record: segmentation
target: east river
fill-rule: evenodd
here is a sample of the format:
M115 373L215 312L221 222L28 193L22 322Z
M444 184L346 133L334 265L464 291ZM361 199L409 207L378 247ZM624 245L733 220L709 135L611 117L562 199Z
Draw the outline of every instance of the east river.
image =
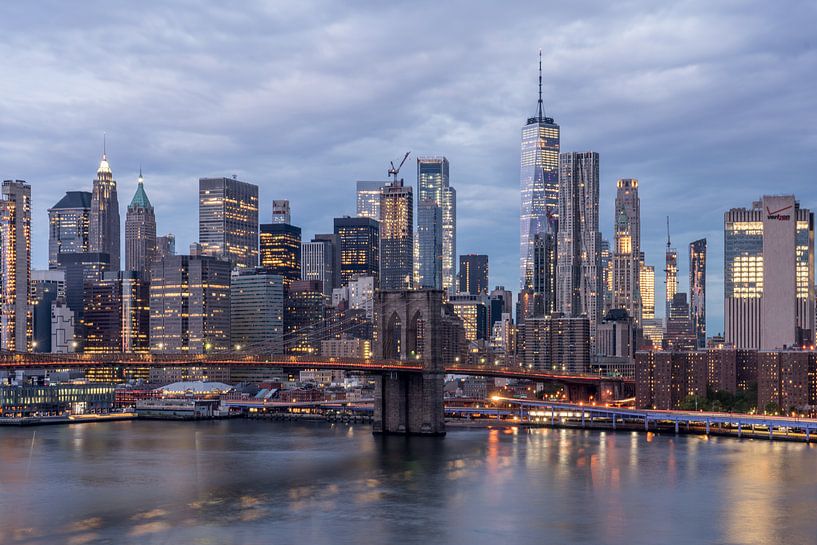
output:
M445 438L372 437L369 427L232 420L199 423L134 421L28 428L0 428L0 543L73 544L405 544L734 544L817 544L817 446L793 443L600 431L533 429L451 429Z

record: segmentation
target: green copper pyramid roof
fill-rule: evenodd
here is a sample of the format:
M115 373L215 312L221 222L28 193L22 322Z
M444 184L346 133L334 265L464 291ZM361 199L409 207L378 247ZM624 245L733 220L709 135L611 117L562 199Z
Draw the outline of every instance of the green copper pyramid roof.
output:
M147 209L152 208L152 206L145 192L143 182L140 176L137 189L135 193L129 206L129 208L143 208Z

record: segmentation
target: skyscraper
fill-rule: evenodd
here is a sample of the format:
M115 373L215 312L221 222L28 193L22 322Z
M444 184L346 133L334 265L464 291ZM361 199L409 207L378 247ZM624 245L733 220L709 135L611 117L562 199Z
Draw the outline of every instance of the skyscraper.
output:
M165 258L155 264L152 270L150 288L150 341L151 351L157 353L177 353L200 354L230 349L230 265L227 261L208 256L196 256L178 255Z
M520 237L520 288L524 288L531 283L533 263L533 243L535 235L546 231L549 213L554 216L558 215L560 130L554 119L545 115L542 97L542 76L540 51L539 70L539 97L537 114L529 119L522 129L520 182L521 196Z
M105 151L103 151L96 178L93 182L91 205L89 220L89 252L94 253L107 253L110 257L110 268L117 272L120 268L120 216L116 182L113 178Z
M640 237L640 200L638 194L638 179L619 179L617 183L617 193L615 203L615 245L613 253L613 309L625 309L632 318L637 328L641 326L642 318L642 308L640 288L640 266L641 260Z
M667 242L665 256L665 318L669 320L672 303L678 287L677 278L677 250L671 246L669 227L669 217L667 217Z
M378 181L356 181L356 215L359 217L367 217L379 221L380 217L380 212L381 192L383 188L388 182Z
M263 267L232 271L230 291L231 311L231 340L235 348L236 344L244 350L276 354L283 354L284 286L283 277L272 273Z
M559 222L557 252L557 286L556 290L557 310L568 317L588 316L591 347L595 347L596 327L601 318L603 300L601 266L601 235L599 229L599 154L594 152L560 154L560 162L558 212Z
M381 193L380 212L380 284L382 289L402 289L411 288L413 284L413 194L412 187L404 186L402 178L384 186Z
M417 227L418 249L418 279L420 287L439 289L448 289L454 285L456 273L456 192L449 182L449 163L446 157L418 157L417 162Z
M689 244L689 276L690 298L690 316L694 333L696 337L697 346L700 350L706 346L706 266L707 242L704 237Z
M61 200L48 210L49 218L49 269L59 268L58 257L59 253L80 253L89 251L89 230L92 193L83 191L68 191Z
M460 255L459 266L459 293L478 295L484 295L488 294L489 279L489 260L487 255L475 254Z
M655 319L655 266L643 264L640 267L639 281L640 285L640 293L642 304L642 319L646 321Z
M255 267L258 263L258 240L259 236L258 203L258 186L238 180L234 178L200 178L199 183L199 241L204 255L209 255L229 260L235 267Z
M0 317L1 346L3 350L14 352L25 352L31 349L33 330L33 302L30 287L31 265L31 187L23 180L4 180L2 187L3 198L0 202L0 298L2 302Z
M154 209L147 196L144 189L144 181L140 168L137 189L127 209L125 228L125 247L126 251L125 262L125 271L134 271L144 274L145 278L149 277L150 268L155 259L157 249L156 222Z
M101 279L86 284L84 301L84 353L146 353L149 348L149 290L147 278L137 271L106 272Z
M155 261L157 261L165 257L174 255L176 254L175 243L175 235L171 233L167 233L169 234L157 237Z
M301 228L287 223L261 224L260 241L261 266L273 274L282 275L287 286L292 282L299 281L301 276Z
M814 344L814 216L810 210L801 208L793 195L783 196L764 196L749 209L732 209L724 214L725 257L724 262L724 311L725 341L740 349L772 350L778 348Z
M367 217L343 217L334 219L334 232L338 237L340 252L340 280L342 285L346 285L355 278L365 276L378 277L380 264L379 251L379 222Z
M336 252L337 248L331 239L319 239L316 237L310 242L301 244L301 280L318 281L322 283L324 294L331 297L331 293L335 286L335 272Z
M272 213L272 223L279 224L291 224L291 213L289 200L273 200Z

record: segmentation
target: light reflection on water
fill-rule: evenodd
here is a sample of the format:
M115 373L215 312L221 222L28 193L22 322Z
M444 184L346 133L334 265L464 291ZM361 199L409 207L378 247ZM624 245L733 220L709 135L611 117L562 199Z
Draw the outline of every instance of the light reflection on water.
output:
M643 544L682 543L817 544L817 449L801 444L714 438L706 442L697 437L524 428L452 430L445 439L372 437L368 428L233 420L201 423L119 422L33 428L0 429L0 544L103 543L364 543L580 543Z

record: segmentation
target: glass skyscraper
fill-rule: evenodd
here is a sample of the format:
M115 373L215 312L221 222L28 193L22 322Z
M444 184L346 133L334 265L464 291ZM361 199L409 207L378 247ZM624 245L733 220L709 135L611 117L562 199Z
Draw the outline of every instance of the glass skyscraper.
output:
M49 269L55 269L59 267L58 257L59 253L84 253L89 251L89 230L92 193L83 191L68 191L60 201L48 210L49 218Z
M418 287L441 289L448 289L455 286L456 268L456 191L449 184L449 163L446 157L419 157L417 161L417 212L418 268L417 275Z
M535 235L547 231L548 216L558 217L560 130L554 119L545 115L543 106L542 91L541 52L540 54L539 73L539 95L537 115L528 119L526 125L522 128L520 182L521 198L520 231L520 289L532 284L533 266L533 243Z
M707 240L704 238L690 243L689 248L690 317L698 348L706 348L706 306L705 301Z
M199 183L199 239L203 254L230 260L234 267L255 267L258 263L259 226L258 209L258 186L231 178L200 178Z

